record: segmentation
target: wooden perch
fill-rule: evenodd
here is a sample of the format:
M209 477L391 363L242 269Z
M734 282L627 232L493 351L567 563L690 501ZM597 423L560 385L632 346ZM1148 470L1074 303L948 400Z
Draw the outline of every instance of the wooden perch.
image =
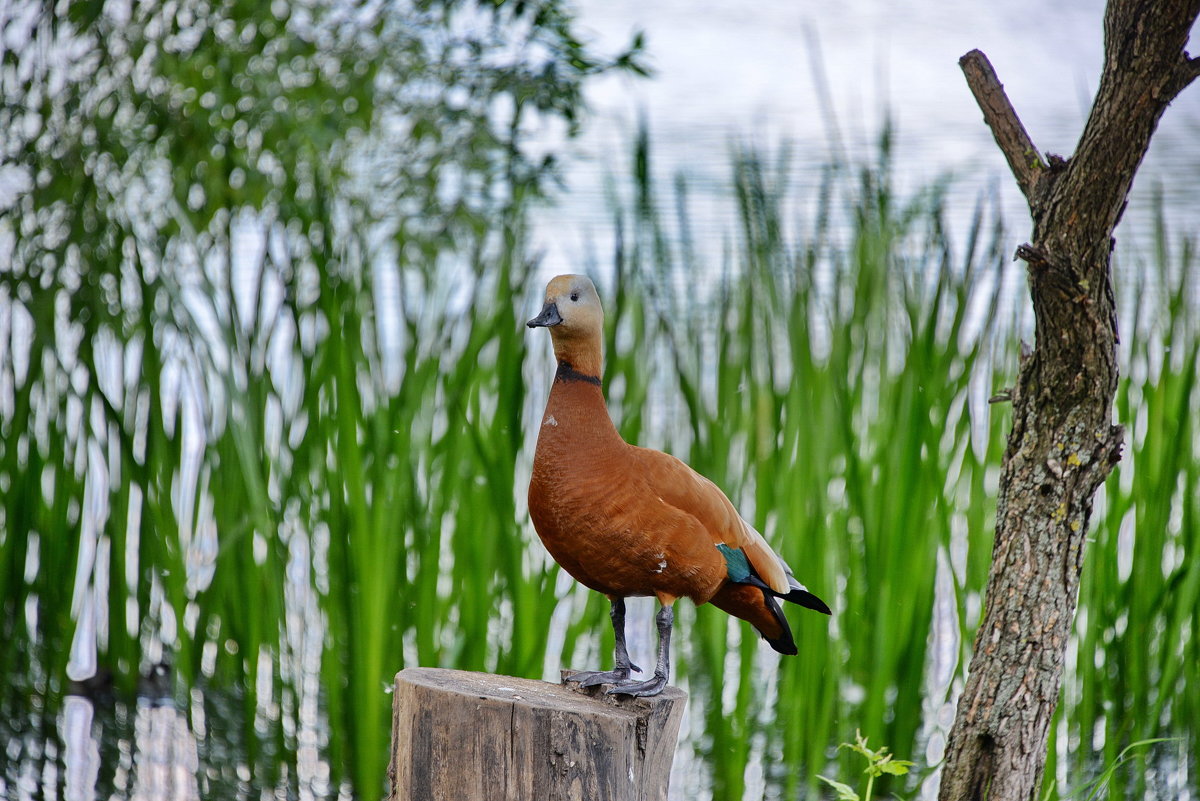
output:
M481 673L427 668L408 668L396 675L393 708L392 758L389 769L390 801L523 801L534 799L610 799L614 801L665 801L676 742L687 694L669 686L659 696L645 698L605 696L599 687L581 690L577 687Z

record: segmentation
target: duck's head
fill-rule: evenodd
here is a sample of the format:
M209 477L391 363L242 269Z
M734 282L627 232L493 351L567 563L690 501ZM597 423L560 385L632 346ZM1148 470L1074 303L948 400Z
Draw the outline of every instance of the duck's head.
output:
M592 281L584 275L561 275L552 279L547 286L543 308L537 316L527 322L528 328L547 327L555 340L601 336L603 327L603 312L600 300Z
M557 358L573 365L578 369L594 368L598 372L603 329L603 311L598 294L591 280L583 275L568 274L555 277L547 285L544 304L540 313L526 323L529 328L546 327L551 332Z

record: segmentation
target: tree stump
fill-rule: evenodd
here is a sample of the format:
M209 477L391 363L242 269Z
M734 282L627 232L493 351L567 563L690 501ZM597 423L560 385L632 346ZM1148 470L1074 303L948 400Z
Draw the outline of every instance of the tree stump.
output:
M528 801L532 799L596 801L666 801L671 765L687 694L669 686L659 696L643 699L604 695L600 687L587 689L489 674L430 668L407 668L396 675L393 709L392 757L389 769L390 801Z

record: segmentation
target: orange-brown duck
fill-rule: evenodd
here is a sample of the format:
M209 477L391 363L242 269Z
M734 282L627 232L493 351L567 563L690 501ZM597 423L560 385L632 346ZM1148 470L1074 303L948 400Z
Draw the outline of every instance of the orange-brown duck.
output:
M529 509L534 526L551 556L575 579L610 598L615 640L615 670L578 673L572 678L585 686L614 683L609 692L635 696L655 695L668 684L668 657L675 599L686 596L698 604L709 603L752 624L775 650L785 654L798 653L787 622L775 599L780 598L829 615L829 607L795 580L789 567L738 513L721 489L673 456L625 443L607 413L601 385L603 310L592 281L581 275L562 275L549 281L542 311L526 325L549 328L558 365L538 437L529 492ZM630 672L641 670L630 662L624 638L625 597L655 595L662 606L656 617L659 638L655 676L647 681L630 680Z

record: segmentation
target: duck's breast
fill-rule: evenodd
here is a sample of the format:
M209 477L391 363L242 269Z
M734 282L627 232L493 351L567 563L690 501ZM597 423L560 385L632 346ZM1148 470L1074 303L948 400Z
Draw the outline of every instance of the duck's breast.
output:
M616 596L663 594L690 597L703 604L724 581L724 562L703 525L692 515L667 503L647 480L643 465L632 448L621 441L603 441L563 429L570 419L557 417L549 409L540 433L529 494L529 509L537 532L553 558L577 580L595 590Z

